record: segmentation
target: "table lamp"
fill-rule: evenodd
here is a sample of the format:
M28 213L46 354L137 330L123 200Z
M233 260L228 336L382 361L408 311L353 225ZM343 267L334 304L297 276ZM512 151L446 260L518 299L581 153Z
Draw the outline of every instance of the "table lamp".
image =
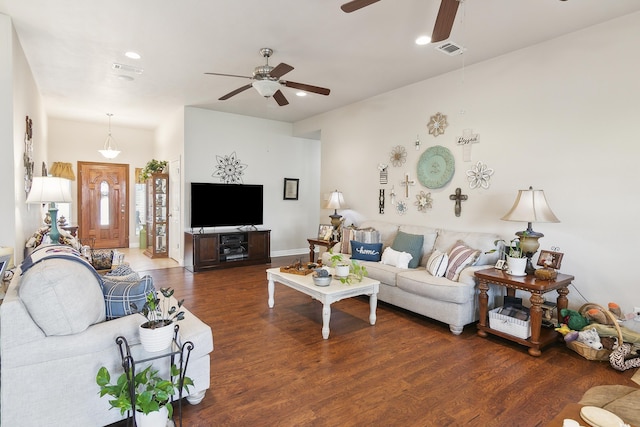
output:
M340 221L341 215L337 214L337 209L344 208L345 206L345 202L342 193L337 190L331 193L330 198L326 206L327 209L334 209L334 213L330 215L332 225L336 230L340 225Z
M525 270L526 274L534 274L535 270L531 261L532 257L539 248L539 244L538 239L545 236L541 233L533 231L532 226L533 222L551 222L556 223L561 222L550 209L545 196L543 190L535 190L531 187L527 190L519 190L515 201L510 211L501 218L501 220L527 222L529 227L524 231L516 232L520 242L520 248L527 258L527 264Z
M67 179L47 176L47 177L33 177L32 187L28 196L26 202L30 204L42 204L49 203L49 212L51 219L51 229L49 235L52 243L58 244L60 235L57 225L57 210L56 203L68 203L72 201L69 183L71 182Z

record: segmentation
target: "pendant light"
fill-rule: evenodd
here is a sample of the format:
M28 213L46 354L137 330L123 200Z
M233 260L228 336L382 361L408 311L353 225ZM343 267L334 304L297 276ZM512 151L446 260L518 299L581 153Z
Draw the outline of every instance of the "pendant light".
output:
M111 132L111 117L114 115L108 112L107 115L109 118L109 128L108 135L104 143L103 149L97 151L104 157L108 159L113 159L119 155L120 151L118 150L117 145L112 137Z

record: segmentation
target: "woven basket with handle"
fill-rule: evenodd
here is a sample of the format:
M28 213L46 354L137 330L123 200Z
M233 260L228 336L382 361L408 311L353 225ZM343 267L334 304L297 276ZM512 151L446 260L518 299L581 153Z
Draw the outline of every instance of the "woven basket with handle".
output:
M577 341L567 342L567 347L589 360L608 361L612 350L605 349L597 350ZM618 343L622 344L623 341L622 332L618 324L616 317L607 309L595 303L586 303L577 311L584 316L589 309L596 308L600 310L611 320L618 335Z

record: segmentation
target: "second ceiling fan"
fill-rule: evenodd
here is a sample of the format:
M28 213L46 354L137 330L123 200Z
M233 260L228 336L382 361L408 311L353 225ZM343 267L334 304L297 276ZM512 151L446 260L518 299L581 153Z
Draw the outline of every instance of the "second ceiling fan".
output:
M273 50L269 48L264 48L259 51L265 59L266 63L263 65L255 67L252 76L246 76L208 72L204 74L223 76L237 77L250 79L255 81L253 83L245 85L219 98L219 100L226 100L244 91L253 87L264 97L273 97L279 106L290 104L280 89L283 86L323 95L329 95L330 90L326 88L279 79L284 75L295 68L285 63L281 63L275 67L270 66L268 62L269 57L273 54Z
M441 0L441 1L431 38L431 42L434 43L442 41L448 38L450 35L459 4L460 0ZM345 13L350 13L377 2L381 0L352 0L342 5L341 8Z

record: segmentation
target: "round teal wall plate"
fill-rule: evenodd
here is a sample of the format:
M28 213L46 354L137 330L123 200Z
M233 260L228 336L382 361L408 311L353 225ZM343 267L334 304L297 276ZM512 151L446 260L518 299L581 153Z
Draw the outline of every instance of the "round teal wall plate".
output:
M428 188L435 189L445 186L453 177L455 169L455 160L450 150L442 146L434 146L428 148L421 156L418 163L417 170L418 179L422 185Z

